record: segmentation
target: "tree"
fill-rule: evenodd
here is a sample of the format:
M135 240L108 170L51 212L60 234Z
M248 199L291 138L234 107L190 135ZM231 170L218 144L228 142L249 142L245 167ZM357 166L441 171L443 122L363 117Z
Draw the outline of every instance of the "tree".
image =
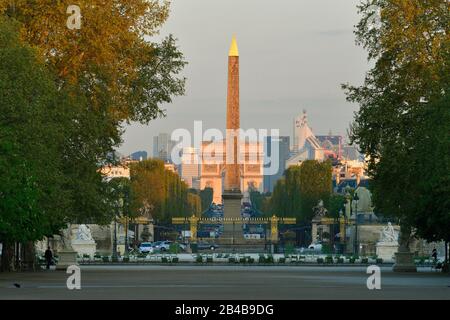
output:
M73 30L67 28L67 2L33 1L10 1L0 9L4 14L21 22L21 30L22 38L38 49L47 64L58 76L58 86L75 85L85 94L93 111L107 114L112 124L116 126L122 121L138 121L145 123L165 113L158 107L162 103L171 103L171 96L184 94L184 78L175 78L185 65L182 55L176 47L172 36L167 37L160 44L149 42L150 38L158 33L159 27L166 21L169 11L169 2L156 0L81 0L76 3L80 7L82 18L81 28Z
M185 78L177 76L186 64L171 35L158 44L149 42L149 36L154 36L168 15L168 3L155 0L110 0L78 1L83 16L82 29L70 31L66 26L68 4L63 1L10 1L0 1L1 36L3 53L1 64L4 70L0 92L7 112L19 112L13 115L5 112L1 130L1 151L9 156L0 160L4 166L13 166L17 169L3 192L13 194L3 209L8 213L0 223L2 237L16 239L20 234L25 239L37 239L57 233L69 222L105 224L111 222L112 214L108 203L109 189L98 169L109 161L107 156L121 141L122 123L132 121L145 123L166 113L160 107L162 103L170 103L173 96L184 94ZM15 208L33 217L36 225L24 218L21 225L4 221L15 216ZM174 189L181 199L186 191L178 181ZM27 126L24 131L16 122L21 118ZM24 150L30 150L26 157L21 155ZM22 229L29 227L30 235ZM168 208L170 202L160 205ZM187 208L187 200L181 206ZM30 206L21 207L29 201ZM4 21L14 26L9 28Z
M72 176L71 183L79 192L73 193L73 204L79 207L67 214L77 221L92 220L93 211L100 214L96 218L99 223L107 223L108 217L101 214L102 197L106 192L106 187L98 171L99 167L107 161L107 156L121 141L123 121L138 121L146 123L157 117L165 115L164 110L160 109L161 103L170 103L173 96L184 94L185 79L177 76L186 63L181 52L177 48L173 37L169 36L160 43L151 43L148 38L157 34L159 28L168 17L169 5L168 1L149 0L92 0L82 0L77 2L82 14L82 27L78 31L67 28L67 3L63 1L55 3L47 1L11 1L2 1L0 13L19 22L18 26L23 40L36 48L41 60L54 75L54 80L59 91L71 96L74 118L69 127L75 130L75 134L66 136L66 148L60 152L66 153L67 161L65 175Z
M338 194L332 194L330 197L329 201L328 210L329 215L334 218L339 218L340 216L341 209L344 214L345 212L345 204L347 201L345 196Z
M209 209L210 206L213 200L213 189L209 187L207 187L200 191L201 205L201 212L204 212Z
M161 212L165 194L164 165L162 161L146 160L131 165L130 171L132 202L132 210L138 212L144 207L148 207L149 214L155 218Z
M96 170L92 148L86 143L80 142L79 136L89 136L93 130L82 126L88 123L92 124L90 116L86 115L83 119L78 116L79 108L83 108L83 102L76 99L66 90L57 90L53 76L41 62L36 51L19 39L18 24L10 19L0 16L0 111L0 172L3 178L0 187L0 241L4 243L5 252L12 252L7 248L17 242L24 244L38 240L56 233L75 217L102 217L108 214L103 201L96 201L103 198L101 176ZM2 266L8 270L10 255L3 255L4 260ZM82 206L89 199L95 199L90 206ZM87 193L91 198L84 197Z
M132 164L130 168L131 184L131 207L133 212L140 212L144 206L148 207L149 212L154 219L163 223L171 223L171 217L182 216L200 215L201 203L200 196L195 193L189 191L187 186L177 174L164 168L164 162L160 160L151 159Z
M293 217L297 217L298 221L305 221L310 222L314 214L313 207L316 206L319 200L323 200L325 205L328 206L332 188L332 170L330 161L322 162L314 160L308 160L303 162L300 166L295 166L288 168L285 172L285 177L279 180L275 186L274 191L269 201L268 210L270 214L275 214L279 216Z
M123 177L115 177L108 181L108 199L110 206L112 212L114 210L115 215L120 215L125 216L130 218L138 216L138 212L133 210L132 209L132 203L131 184L130 179Z
M278 180L275 186L267 207L267 211L264 212L266 216L270 216L275 215L282 217L290 216L287 209L288 203L288 197L286 189L286 182L285 178L283 178Z
M322 199L325 207L328 207L332 188L332 169L330 161L322 162L314 160L303 161L300 167L299 179L300 191L300 206L301 218L307 221L311 221L314 215L313 208Z
M436 176L442 172L434 165L439 163L448 168L448 146L441 139L431 142L430 137L435 136L434 129L445 137L450 128L448 122L440 122L436 128L432 121L437 120L436 113L432 111L436 103L448 106L449 62L449 3L444 0L423 1L371 0L362 2L359 8L363 16L356 30L357 43L368 50L370 60L375 61L375 66L367 73L363 87L355 87L348 85L343 86L347 91L347 100L360 104L360 109L355 115L355 119L350 129L351 140L359 145L362 152L369 156L368 168L372 181L373 200L378 211L397 217L401 224L401 244L407 247L412 227L429 240L444 239L449 236L438 232L430 232L430 228L448 224L448 196L444 195L445 187L437 185L446 181ZM379 25L371 25L374 5L381 9ZM441 203L438 215L433 215L430 210L435 207L430 203Z

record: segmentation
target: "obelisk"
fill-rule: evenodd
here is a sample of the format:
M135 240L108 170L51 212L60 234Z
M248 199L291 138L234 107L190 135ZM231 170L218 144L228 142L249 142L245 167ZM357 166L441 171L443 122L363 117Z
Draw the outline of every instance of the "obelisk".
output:
M237 44L235 37L233 35L228 57L228 77L227 100L226 148L226 157L225 170L224 189L222 197L224 208L224 218L237 218L241 217L241 200L243 196L241 192L240 179L239 142L240 119L239 100L239 56ZM224 237L232 235L232 242L234 243L235 238L243 238L241 224L234 225L224 225Z

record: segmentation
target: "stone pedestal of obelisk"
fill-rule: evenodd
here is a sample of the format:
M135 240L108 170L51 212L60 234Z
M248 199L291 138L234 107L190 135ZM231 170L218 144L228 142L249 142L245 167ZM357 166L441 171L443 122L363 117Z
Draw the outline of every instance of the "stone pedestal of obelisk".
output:
M240 184L239 137L240 124L239 95L239 56L238 49L235 37L233 37L229 52L228 65L227 111L226 142L225 173L224 190L222 198L224 209L224 218L241 218L241 202L243 197ZM229 244L236 244L240 243L244 240L241 222L232 224L225 224L221 240Z

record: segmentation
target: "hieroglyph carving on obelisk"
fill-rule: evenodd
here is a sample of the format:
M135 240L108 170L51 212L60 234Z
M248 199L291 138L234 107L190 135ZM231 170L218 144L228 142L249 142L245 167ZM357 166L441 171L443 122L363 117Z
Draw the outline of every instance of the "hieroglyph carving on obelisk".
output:
M224 191L231 191L233 192L240 191L239 146L240 113L239 98L239 56L237 44L235 37L233 36L229 52L228 63L228 78L227 101L227 109L226 158Z

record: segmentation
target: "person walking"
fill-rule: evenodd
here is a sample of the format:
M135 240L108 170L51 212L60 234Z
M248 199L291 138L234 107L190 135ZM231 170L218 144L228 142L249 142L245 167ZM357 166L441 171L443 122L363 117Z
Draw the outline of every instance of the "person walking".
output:
M437 260L437 251L435 247L432 251L432 255L431 255L435 263Z
M46 269L50 269L50 265L52 264L53 256L52 252L49 246L45 252L46 268Z

